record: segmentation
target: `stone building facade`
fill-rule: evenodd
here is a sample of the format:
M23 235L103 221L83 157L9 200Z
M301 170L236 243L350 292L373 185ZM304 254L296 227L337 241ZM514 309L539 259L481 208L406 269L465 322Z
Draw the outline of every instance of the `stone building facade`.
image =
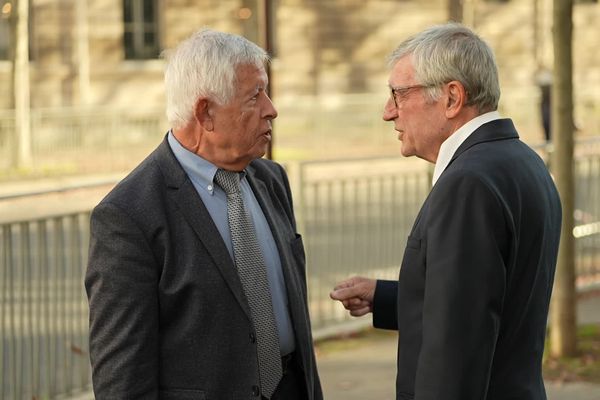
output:
M274 59L271 67L272 92L280 111L277 128L279 145L300 148L303 141L325 144L330 140L339 144L339 138L360 144L365 138L390 130L379 119L387 94L386 56L406 36L429 25L444 22L448 16L446 0L62 0L30 0L30 102L33 110L64 108L128 109L163 114L164 101L162 84L163 62L159 54L202 26L241 34L258 43L265 45L265 15L270 15L270 43ZM515 120L524 137L533 142L543 139L538 110L540 92L535 82L539 68L551 68L551 0L465 0L465 22L474 26L496 51L502 87L501 112ZM597 26L600 21L600 4L593 2L576 3L574 14L574 48L576 119L582 132L597 135L600 131L600 53L596 51ZM11 0L0 0L0 72L0 92L10 93L11 71L7 47L10 42L7 26ZM11 96L0 96L0 110L11 108ZM390 142L379 142L387 149Z

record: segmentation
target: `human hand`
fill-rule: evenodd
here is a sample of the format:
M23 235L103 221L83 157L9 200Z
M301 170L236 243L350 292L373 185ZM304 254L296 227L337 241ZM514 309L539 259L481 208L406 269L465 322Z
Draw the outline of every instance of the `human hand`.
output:
M357 317L362 316L372 311L373 301L376 284L376 280L363 277L353 277L338 283L330 293L330 297L334 300L339 300L350 313L350 315Z

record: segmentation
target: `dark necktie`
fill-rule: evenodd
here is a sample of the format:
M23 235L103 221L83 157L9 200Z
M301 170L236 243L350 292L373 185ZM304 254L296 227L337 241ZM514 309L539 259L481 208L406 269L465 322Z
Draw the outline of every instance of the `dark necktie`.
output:
M256 333L262 396L270 398L275 390L282 376L282 369L279 339L272 305L271 294L264 260L251 219L244 206L240 185L239 173L218 169L214 179L227 194L227 207L228 221L233 245L234 259L247 300L249 304Z

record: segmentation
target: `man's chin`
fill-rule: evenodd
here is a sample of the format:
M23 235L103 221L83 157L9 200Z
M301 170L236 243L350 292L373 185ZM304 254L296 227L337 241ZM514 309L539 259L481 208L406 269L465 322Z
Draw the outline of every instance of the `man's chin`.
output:
M405 148L405 146L402 146L400 151L402 156L405 157L411 157L415 155L414 151L412 151L409 149Z
M255 152L254 153L255 157L253 158L256 159L264 157L268 152L268 143L265 145L257 146L257 148Z

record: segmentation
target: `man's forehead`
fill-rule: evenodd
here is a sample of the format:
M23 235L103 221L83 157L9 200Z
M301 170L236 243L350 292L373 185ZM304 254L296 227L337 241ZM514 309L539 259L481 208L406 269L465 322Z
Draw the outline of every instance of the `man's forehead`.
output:
M240 64L236 66L236 72L238 75L243 74L249 74L247 75L256 74L264 74L266 75L265 67L263 65L249 64Z
M403 62L402 63L400 59L391 69L388 82L390 86L397 86L401 84L412 83L414 79L415 73L414 68L411 62Z
M240 83L246 83L250 86L254 86L259 85L265 86L268 82L268 77L265 70L264 66L251 64L242 64L237 66L236 71L236 75Z

